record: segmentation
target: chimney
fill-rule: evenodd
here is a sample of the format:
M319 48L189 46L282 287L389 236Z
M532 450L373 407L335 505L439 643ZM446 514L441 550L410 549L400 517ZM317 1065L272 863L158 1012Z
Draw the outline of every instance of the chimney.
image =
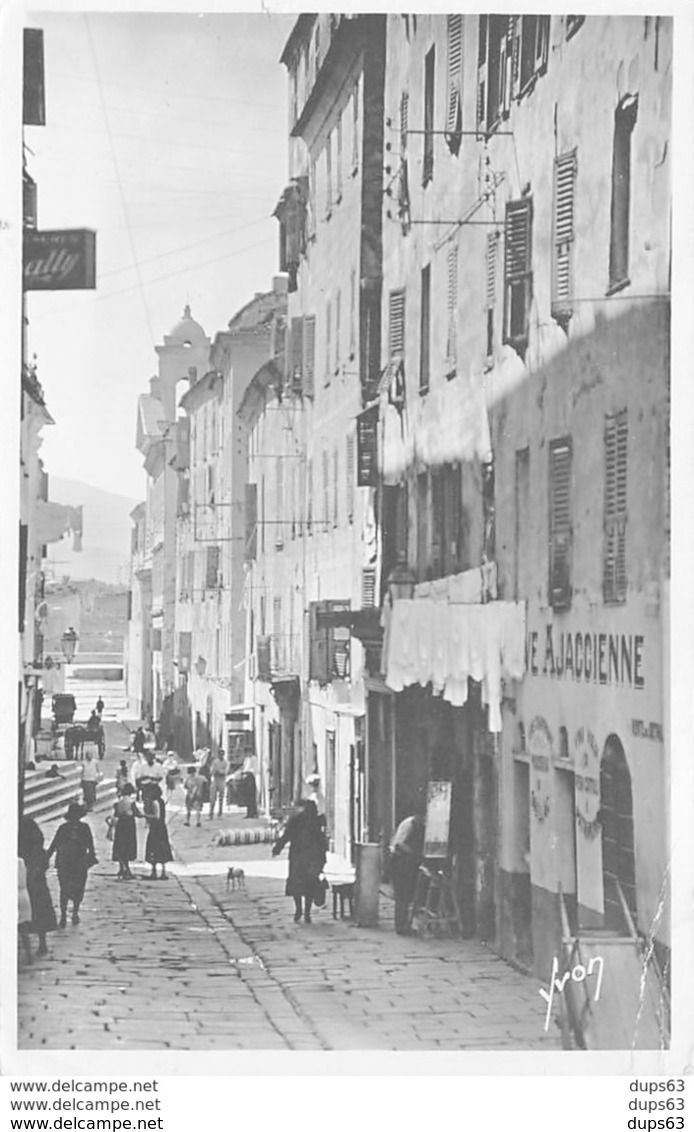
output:
M288 279L286 274L272 276L272 290L275 295L283 295L287 293L288 287Z
M150 391L150 395L160 400L161 390L160 378L156 375L149 378Z

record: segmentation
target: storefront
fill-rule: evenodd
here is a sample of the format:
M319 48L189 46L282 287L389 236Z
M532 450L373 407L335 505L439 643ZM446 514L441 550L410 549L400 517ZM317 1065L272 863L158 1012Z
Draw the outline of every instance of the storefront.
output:
M505 698L501 795L500 941L503 952L533 966L538 973L549 970L561 937L559 893L563 893L572 928L606 927L626 934L627 927L618 890L618 883L637 927L647 938L654 932L661 959L666 957L669 941L668 924L661 907L666 885L667 837L662 668L662 634L659 610L642 596L621 607L591 606L576 599L570 612L558 613L537 606L529 608L526 638L527 674Z

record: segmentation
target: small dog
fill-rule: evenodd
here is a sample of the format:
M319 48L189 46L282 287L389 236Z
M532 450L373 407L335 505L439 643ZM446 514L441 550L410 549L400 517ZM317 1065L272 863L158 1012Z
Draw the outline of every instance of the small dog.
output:
M245 872L241 867L235 866L230 866L227 871L226 888L228 893L230 886L233 890L237 888L245 889Z

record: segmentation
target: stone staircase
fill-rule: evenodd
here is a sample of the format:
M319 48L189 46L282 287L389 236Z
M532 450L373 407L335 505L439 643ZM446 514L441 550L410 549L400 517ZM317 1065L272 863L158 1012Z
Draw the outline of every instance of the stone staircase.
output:
M24 791L24 813L41 822L49 822L63 817L70 801L82 801L80 762L59 762L58 766L62 778L47 778L45 764L40 770L26 772ZM105 778L98 785L95 811L102 811L112 805L116 797L116 784L114 778Z

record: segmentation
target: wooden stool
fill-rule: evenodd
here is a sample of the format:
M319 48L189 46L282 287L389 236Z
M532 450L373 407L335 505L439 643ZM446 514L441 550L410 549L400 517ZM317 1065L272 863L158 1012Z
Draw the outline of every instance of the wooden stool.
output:
M332 911L333 919L337 919L337 907L339 898L340 910L340 918L345 919L345 899L349 905L349 916L353 919L353 908L354 886L354 882L331 883L333 903L333 909Z

